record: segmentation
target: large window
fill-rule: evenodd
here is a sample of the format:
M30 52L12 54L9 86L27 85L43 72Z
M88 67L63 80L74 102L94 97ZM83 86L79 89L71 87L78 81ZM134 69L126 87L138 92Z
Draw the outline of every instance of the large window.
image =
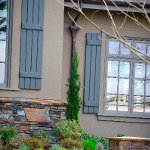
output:
M11 37L11 29L12 11L11 13L12 7L12 0L0 0L0 88L7 87L8 87L9 82L8 78L9 74L10 56Z
M105 113L118 115L131 116L142 116L140 117L146 116L150 116L150 65L149 65L145 63L133 54L126 48L125 48L123 44L117 41L109 39L107 43L106 58L106 80L105 101ZM128 40L127 42L129 45L136 46L136 48L145 53L149 55L150 55L150 41L146 40Z

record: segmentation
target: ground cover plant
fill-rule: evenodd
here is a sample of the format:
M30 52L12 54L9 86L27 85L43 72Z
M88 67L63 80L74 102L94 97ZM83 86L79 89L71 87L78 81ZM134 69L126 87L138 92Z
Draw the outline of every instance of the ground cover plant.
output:
M60 122L59 121L56 125L56 127L55 132L57 140L60 141L67 138L71 137L72 139L76 140L80 139L82 131L81 125L80 125L78 121L72 120L74 121L68 120Z
M3 145L3 146L7 147L8 146L11 144L15 143L17 139L17 131L15 127L11 127L7 126L9 127L4 127L0 129L1 140Z

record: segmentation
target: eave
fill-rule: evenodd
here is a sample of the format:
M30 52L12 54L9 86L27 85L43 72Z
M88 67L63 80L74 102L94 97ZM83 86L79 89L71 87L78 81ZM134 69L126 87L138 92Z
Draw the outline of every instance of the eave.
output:
M106 10L106 8L102 1L103 0L83 0L82 8L85 9L101 10ZM140 13L140 11L139 10L128 6L125 2L121 2L120 0L115 0L116 3L122 11L129 12ZM109 1L111 0L107 0L108 7L110 11L120 11ZM74 4L73 6L72 2L68 1L65 1L65 7L69 7L74 8ZM147 3L146 7L148 8L145 8L148 14L150 14L150 0L148 0ZM132 1L134 0L129 0ZM140 1L142 0L138 0Z

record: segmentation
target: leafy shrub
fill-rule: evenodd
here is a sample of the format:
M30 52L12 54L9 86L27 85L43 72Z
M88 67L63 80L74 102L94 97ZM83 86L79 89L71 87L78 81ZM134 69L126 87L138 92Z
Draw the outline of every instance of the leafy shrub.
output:
M102 137L100 138L94 135L89 135L88 133L82 132L81 141L85 140L89 140L94 142L98 144L101 148L102 150L102 147L106 149L107 149L108 145L108 139L107 141L106 137Z
M82 144L78 141L71 138L66 138L68 139L65 139L61 141L61 145L66 148L70 148L69 149L76 147L77 148L82 148Z
M123 137L127 136L127 135L120 133L119 134L118 132L117 137Z
M68 139L65 139L61 141L61 145L66 148L70 148L68 149L76 147L77 148L81 148L82 146L82 144L78 141L70 138L66 138Z
M0 129L0 131L1 139L4 145L7 146L11 143L15 142L17 138L17 132L15 127L4 127Z
M23 139L21 142L21 144L23 144L27 146L32 150L39 148L43 148L41 141L36 138L26 138L28 139Z
M96 137L98 136L92 135L87 134L89 133L83 132L82 131L81 140L81 141L86 140L90 140L97 143L100 141L100 138Z
M77 140L81 137L81 133L82 129L80 124L76 121L75 120L71 121L72 120L65 120L67 121L58 122L56 125L55 133L56 135L57 140L63 140L63 139L71 137L72 139Z
M101 143L102 143L103 146L106 150L108 147L108 141L106 137L101 137L99 141Z
M35 150L45 150L42 148L38 148Z
M97 143L91 140L84 140L83 142L82 140L82 145L84 149L85 150L96 150L96 147Z
M50 149L51 150L60 150L61 148L61 146L57 144L53 145Z
M34 137L42 141L43 146L49 144L50 142L50 136L49 132L42 130L38 130L40 131L37 131L33 133L33 137Z
M21 144L19 148L21 150L30 150L30 147L24 144Z

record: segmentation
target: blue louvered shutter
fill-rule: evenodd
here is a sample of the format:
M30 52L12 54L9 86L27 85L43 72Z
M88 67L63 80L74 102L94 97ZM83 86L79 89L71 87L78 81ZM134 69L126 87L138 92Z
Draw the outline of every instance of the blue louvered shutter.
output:
M84 113L98 113L99 105L99 100L100 82L100 71L101 53L101 34L91 33L87 33L86 38L86 49L85 66L85 77L84 100L84 104L83 109Z
M41 84L42 64L42 58L43 38L43 33L44 13L44 0L22 0L22 11L21 30L21 37L20 56L20 63L19 82L19 88L28 89L41 89Z

